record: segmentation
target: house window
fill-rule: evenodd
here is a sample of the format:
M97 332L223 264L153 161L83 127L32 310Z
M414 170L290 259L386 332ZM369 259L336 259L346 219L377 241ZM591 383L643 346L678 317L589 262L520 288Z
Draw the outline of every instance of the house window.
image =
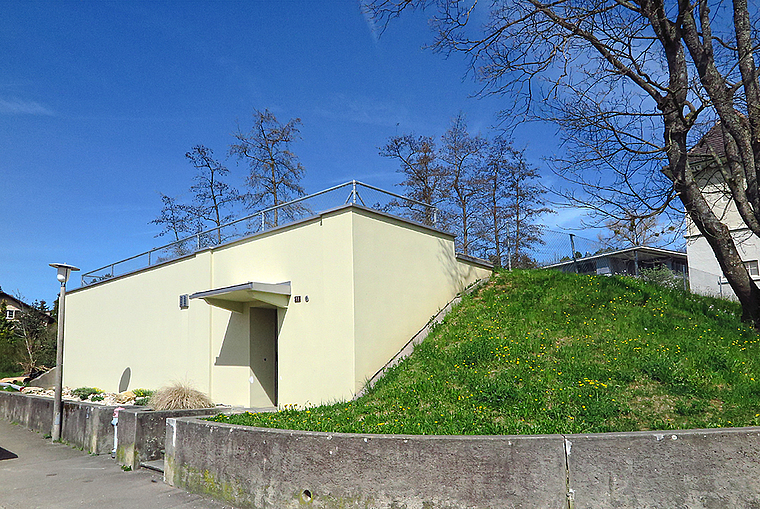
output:
M760 272L757 259L752 261L747 261L743 262L745 267L747 270L750 276L760 276Z
M6 311L6 319L11 320L15 319L16 314L16 310L8 309Z

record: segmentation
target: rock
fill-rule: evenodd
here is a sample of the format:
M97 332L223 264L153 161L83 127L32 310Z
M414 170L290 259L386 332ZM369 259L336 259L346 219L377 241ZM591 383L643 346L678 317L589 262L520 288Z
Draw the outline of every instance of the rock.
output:
M28 386L38 387L46 389L50 389L54 388L56 380L57 367L54 367L31 381Z
M134 393L130 391L125 391L114 395L114 398L115 402L120 403L126 403L130 401L132 401L136 398Z
M46 390L38 387L26 387L21 390L21 392L25 394L36 395L44 395L45 391Z

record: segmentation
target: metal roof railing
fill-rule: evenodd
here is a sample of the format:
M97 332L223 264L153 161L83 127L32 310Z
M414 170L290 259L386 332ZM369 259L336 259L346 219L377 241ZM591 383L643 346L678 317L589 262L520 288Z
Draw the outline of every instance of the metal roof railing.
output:
M366 184L354 180L281 204L263 209L249 215L217 227L201 231L184 238L82 274L81 285L86 286L179 258L207 248L221 245L318 215L321 212L340 206L353 203L435 227L438 219L438 211L436 207Z

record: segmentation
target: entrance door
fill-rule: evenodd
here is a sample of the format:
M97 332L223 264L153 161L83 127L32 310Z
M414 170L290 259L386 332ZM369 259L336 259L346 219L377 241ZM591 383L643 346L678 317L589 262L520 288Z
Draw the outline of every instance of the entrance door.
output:
M259 308L250 308L250 368L252 373L250 380L250 403L251 407L268 406L277 406L277 309Z

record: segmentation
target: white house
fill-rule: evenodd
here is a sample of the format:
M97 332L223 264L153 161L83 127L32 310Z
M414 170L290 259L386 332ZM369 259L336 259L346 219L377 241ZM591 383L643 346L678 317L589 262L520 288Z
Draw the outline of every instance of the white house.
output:
M705 135L689 153L689 160L707 200L715 213L728 227L744 264L755 281L760 281L759 263L760 259L760 239L748 229L741 218L718 166L725 160L724 131L719 122ZM735 295L724 276L716 258L706 239L687 216L687 229L686 240L690 286L692 291L696 293L734 299Z

